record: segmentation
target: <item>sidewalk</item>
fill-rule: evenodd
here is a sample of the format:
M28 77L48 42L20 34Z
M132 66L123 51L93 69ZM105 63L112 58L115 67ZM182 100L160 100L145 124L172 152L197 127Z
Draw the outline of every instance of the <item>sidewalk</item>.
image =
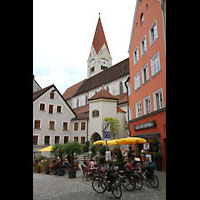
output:
M77 170L76 178L68 178L67 172L64 176L48 175L42 173L38 174L39 173L33 173L33 200L86 200L84 199L91 200L95 200L106 199L104 200L116 199L112 195L112 193L107 191L103 194L97 194L92 188L91 181L82 180L82 175L80 170ZM144 187L140 190L136 190L129 192L125 191L122 187L122 195L121 200L127 200L127 198L137 200L166 200L166 172L156 172L160 183L159 188L155 189L151 187L148 183L144 182Z

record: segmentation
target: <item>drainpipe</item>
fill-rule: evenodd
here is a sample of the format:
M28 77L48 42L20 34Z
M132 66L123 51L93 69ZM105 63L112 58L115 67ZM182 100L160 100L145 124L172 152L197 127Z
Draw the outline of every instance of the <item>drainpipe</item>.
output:
M125 82L125 86L127 90L127 96L128 104L127 108L128 112L128 126L129 136L130 138L131 134L129 122L129 102L128 89L128 85L127 84L130 78L130 76L128 76L127 80Z

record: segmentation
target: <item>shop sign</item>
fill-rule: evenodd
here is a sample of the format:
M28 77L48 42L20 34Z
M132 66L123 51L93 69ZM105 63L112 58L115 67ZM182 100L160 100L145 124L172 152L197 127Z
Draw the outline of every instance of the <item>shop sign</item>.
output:
M155 127L156 127L156 123L154 119L153 121L144 123L139 125L134 125L134 129L135 131L139 130L144 129Z

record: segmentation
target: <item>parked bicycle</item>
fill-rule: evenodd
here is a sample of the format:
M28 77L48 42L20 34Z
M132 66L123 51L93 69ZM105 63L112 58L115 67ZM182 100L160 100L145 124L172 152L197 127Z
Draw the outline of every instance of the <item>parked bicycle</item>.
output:
M96 173L92 182L92 187L97 193L102 194L106 191L112 192L113 196L117 199L120 199L122 195L121 185L118 177L118 173L111 167L110 167L104 172L100 172L102 171L98 170L98 173Z
M159 184L159 181L157 175L155 173L155 166L156 165L152 164L148 166L143 167L145 168L143 169L142 170L140 166L139 165L136 172L140 177L143 180L150 183L151 187L156 188L158 188Z

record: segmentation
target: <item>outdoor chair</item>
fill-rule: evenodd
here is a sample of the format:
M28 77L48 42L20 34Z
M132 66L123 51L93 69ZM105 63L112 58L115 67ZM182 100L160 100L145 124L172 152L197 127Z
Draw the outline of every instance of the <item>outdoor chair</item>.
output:
M83 175L82 173L82 179L86 178L87 182L89 177L90 179L93 175L93 172L90 172L88 168L83 166L82 164L81 166L82 171Z

